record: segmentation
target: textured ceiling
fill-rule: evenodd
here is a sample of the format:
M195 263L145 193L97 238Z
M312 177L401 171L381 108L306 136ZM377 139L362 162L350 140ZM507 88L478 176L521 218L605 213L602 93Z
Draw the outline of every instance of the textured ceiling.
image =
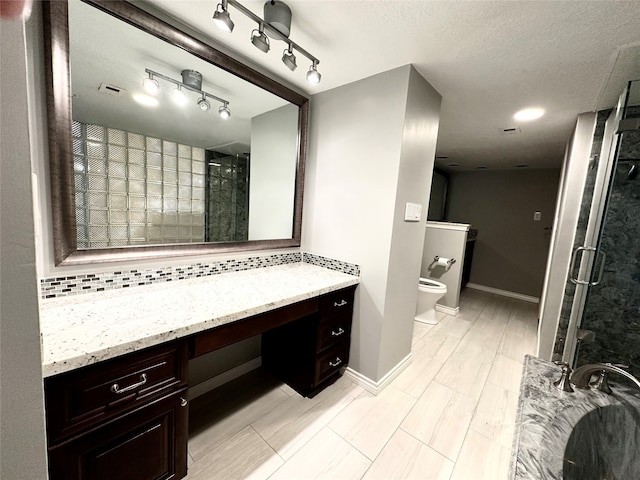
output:
M222 33L210 22L216 1L154 0L150 3L229 51L254 63L273 76L291 84L309 95L339 86L403 65L412 64L443 96L437 155L449 157L437 162L444 167L454 162L464 169L486 166L490 168L513 168L519 164L527 164L532 168L560 167L566 143L579 113L613 106L626 81L640 78L640 2L608 1L409 1L397 0L375 1L287 0L293 12L291 38L320 59L321 84L309 86L304 78L309 63L298 54L298 70L290 73L280 60L285 44L274 41L268 55L259 51L248 42L254 24L232 7L229 11L236 26L232 34ZM515 111L528 106L543 107L547 113L539 120L527 123L513 121ZM263 2L251 0L241 3L262 17ZM505 136L501 129L519 127L519 133Z

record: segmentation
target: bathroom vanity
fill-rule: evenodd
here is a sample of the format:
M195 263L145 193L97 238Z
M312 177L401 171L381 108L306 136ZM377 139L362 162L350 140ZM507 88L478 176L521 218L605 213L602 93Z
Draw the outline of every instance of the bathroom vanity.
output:
M636 479L640 470L640 460L637 454L640 444L640 394L636 391L618 384L619 379L612 375L609 379L614 393L610 395L594 389L565 392L558 390L552 383L561 377L561 368L555 364L530 356L526 356L522 379L511 463L509 480L582 480L589 478Z
M263 334L263 364L302 395L312 396L336 378L348 362L353 301L358 277L307 264L292 264L143 287L47 300L43 302L41 314L50 474L52 479L164 479L185 477L187 468L188 405L188 363L190 359L258 334Z

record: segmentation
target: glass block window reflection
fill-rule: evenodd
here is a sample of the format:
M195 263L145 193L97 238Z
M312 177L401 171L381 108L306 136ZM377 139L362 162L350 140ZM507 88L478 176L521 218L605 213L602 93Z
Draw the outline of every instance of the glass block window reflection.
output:
M205 153L204 149L130 132L73 121L72 125L76 204L77 238L79 248L84 249L114 246L200 242L204 241L205 179Z
M249 172L250 162L249 155L238 155L232 156L206 150L207 160L206 217L206 241L242 241L248 239L249 198ZM196 180L195 175L192 180Z

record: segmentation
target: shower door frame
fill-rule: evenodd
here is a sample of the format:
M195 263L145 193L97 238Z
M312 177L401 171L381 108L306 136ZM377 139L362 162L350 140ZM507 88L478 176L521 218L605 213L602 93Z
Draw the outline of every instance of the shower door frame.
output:
M616 163L619 149L620 137L617 131L624 112L629 90L628 85L620 96L616 107L606 121L602 145L598 162L596 178L591 202L589 208L589 216L583 245L573 247L572 264L577 263L575 257L581 255L577 273L574 278L577 282L575 287L562 357L562 361L575 366L578 337L578 330L581 328L589 289L593 284L596 275L600 268L597 264L600 255L607 254L601 251L599 242L607 205L613 170ZM566 281L570 281L574 272L570 270ZM605 261L607 257L600 257L601 261Z

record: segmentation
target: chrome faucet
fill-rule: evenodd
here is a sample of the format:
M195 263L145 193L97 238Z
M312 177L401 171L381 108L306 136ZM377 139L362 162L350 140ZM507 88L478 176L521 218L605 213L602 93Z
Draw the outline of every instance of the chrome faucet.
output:
M628 379L640 389L640 381L635 377L620 367L607 363L595 363L591 364L586 364L581 366L574 371L571 376L571 381L577 388L584 389L590 389L590 381L593 374L607 372L611 372L616 373ZM605 391L607 390L603 389L601 390Z

